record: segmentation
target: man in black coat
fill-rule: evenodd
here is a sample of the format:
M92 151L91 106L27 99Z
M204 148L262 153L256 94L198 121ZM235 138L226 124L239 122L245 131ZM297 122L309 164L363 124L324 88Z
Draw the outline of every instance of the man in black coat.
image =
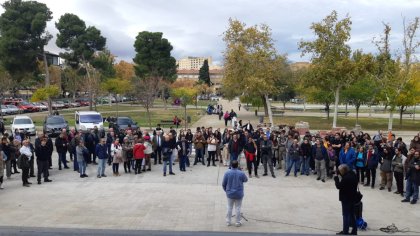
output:
M341 164L338 169L339 173L342 177L340 182L338 175L334 177L336 187L339 191L339 199L342 204L343 226L343 230L336 235L348 235L350 224L352 228L351 235L357 235L357 228L355 214L355 207L357 195L357 187L358 183L357 178L354 172L350 170L350 168L345 164Z
M40 139L40 144L35 147L35 154L36 152L38 170L37 179L38 184L41 184L41 174L42 174L44 178L44 182L51 182L53 181L48 178L49 176L49 170L48 172L49 166L49 161L50 149L47 145L47 138L43 137L45 138Z

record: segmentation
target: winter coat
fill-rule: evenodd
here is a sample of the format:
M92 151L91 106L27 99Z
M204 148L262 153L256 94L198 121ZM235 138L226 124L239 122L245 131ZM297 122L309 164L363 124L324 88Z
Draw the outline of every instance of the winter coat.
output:
M340 152L339 156L340 164L347 164L352 171L355 167L354 165L355 159L355 153L354 149L350 147L347 151L347 153L345 153L344 147L343 147Z
M394 172L403 173L404 173L404 163L406 159L406 157L405 156L401 154L400 156L395 155L392 160L392 164L393 170Z
M407 179L410 179L411 181L419 186L420 184L420 170L418 170L414 167L417 165L419 165L420 167L420 159L416 159L414 158L410 161L409 168L407 174Z
M144 151L146 148L143 144L139 143L138 143L134 145L133 150L133 155L134 159L141 159L145 158L145 154Z
M314 160L326 160L328 157L327 149L322 145L320 146L323 158L324 159L318 159L316 155L317 147L316 143L315 145L312 146L312 155Z
M366 155L366 165L368 169L376 169L378 165L379 161L379 156L376 150L372 150L372 153L370 157L369 156L369 150L367 150Z
M386 154L382 152L381 155L382 163L380 169L381 171L386 172L391 172L392 170L392 155L393 154L389 153Z
M111 151L113 159L113 163L121 163L123 162L122 153L122 146L120 144L116 145L117 144L112 144L111 147Z

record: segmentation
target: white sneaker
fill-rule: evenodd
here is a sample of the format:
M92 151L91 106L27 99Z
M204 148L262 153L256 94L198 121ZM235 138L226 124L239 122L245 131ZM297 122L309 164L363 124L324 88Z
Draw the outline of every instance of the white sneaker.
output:
M235 225L237 227L239 227L243 224L241 222L237 222Z
M230 227L228 226L231 226L231 224L232 223L228 222L227 221L226 226Z
M2 182L0 185L0 189L4 189L3 184Z

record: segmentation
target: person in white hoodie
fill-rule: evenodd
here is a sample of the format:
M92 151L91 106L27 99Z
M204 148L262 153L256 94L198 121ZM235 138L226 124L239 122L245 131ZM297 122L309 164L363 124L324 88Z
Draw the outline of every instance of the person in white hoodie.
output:
M113 159L113 175L116 176L120 176L119 171L119 164L123 162L122 153L122 145L120 144L118 139L117 138L111 146L111 152Z

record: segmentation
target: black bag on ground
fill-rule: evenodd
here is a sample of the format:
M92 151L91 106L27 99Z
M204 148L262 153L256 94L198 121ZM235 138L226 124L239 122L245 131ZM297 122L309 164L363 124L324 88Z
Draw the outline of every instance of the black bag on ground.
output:
M361 201L357 203L354 206L354 211L355 211L354 213L356 217L356 219L358 219L362 218L363 207L363 203Z

